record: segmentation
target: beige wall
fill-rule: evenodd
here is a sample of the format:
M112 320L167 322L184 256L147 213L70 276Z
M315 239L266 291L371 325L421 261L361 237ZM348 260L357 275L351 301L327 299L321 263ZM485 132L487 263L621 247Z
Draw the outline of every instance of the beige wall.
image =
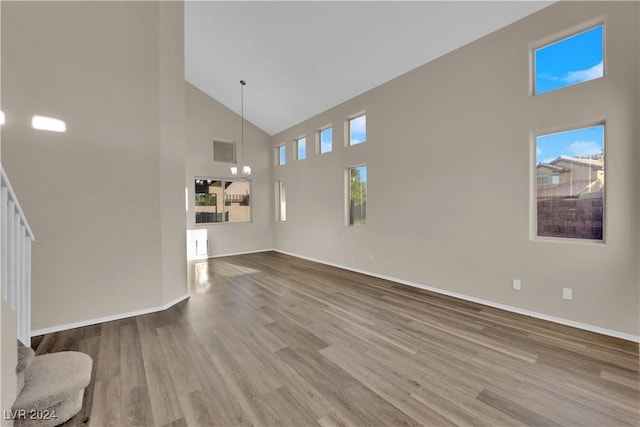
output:
M151 2L2 2L2 65L3 107L11 118L3 128L3 162L38 241L33 246L32 328L36 330L158 307L187 292L184 259L184 200L181 195L184 176L183 22L182 5ZM67 121L68 132L61 134L31 130L29 122L31 114L50 115Z
M174 3L118 2L2 2L2 108L12 114L3 131L2 159L38 239L34 247L34 329L43 328L159 306L185 294L184 265L185 230L183 188L190 190L187 230L207 233L210 256L265 249L275 245L278 249L524 309L638 336L640 232L637 222L640 200L633 184L640 181L638 137L638 3L572 3L553 6L272 137L249 124L245 127L246 161L253 167L252 223L195 226L193 215L193 177L229 178L228 165L212 161L212 139L239 140L239 117L189 84L183 87L182 7ZM606 244L551 243L529 240L530 178L534 175L529 135L597 122L607 119L607 181ZM607 18L607 78L533 98L528 96L528 44L601 15ZM356 228L344 227L344 168L364 163L368 165L368 225ZM305 133L312 148L315 130L331 122L334 126L334 152L320 157L308 149L308 160L294 161L293 139ZM346 149L343 139L344 118L366 109L369 141ZM62 135L32 131L27 123L34 112L66 119L70 131ZM287 179L287 223L275 223L274 180ZM273 146L287 141L288 165L273 169ZM563 286L574 288L574 301L561 300ZM522 278L523 291L511 291L511 278ZM250 103L250 81L244 99Z
M163 304L168 304L183 296L187 291L185 287L185 280L187 273L185 258L186 250L186 241L185 228L186 224L183 189L183 179L185 172L185 156L186 142L185 127L186 113L184 71L184 6L182 2L174 2L161 1L159 5L158 53L159 57L159 92L160 160L159 177L161 228L161 276L163 287Z
M230 163L213 162L213 140L237 141L237 157L240 162L241 121L239 116L192 85L186 82L187 138L187 151L185 185L188 190L189 211L187 216L188 232L188 255L190 259L195 258L195 241L198 236L208 240L208 257L229 254L264 250L273 248L273 223L274 219L272 194L272 159L269 135L256 127L249 122L245 122L245 163L252 167L251 184L251 222L247 223L195 225L194 206L194 177L231 178ZM247 82L245 90L245 103L249 103L251 98L251 82ZM230 84L238 84L238 96L240 92L239 75L238 81Z
M274 180L287 180L287 223L275 223L275 248L288 252L433 287L537 313L638 336L640 233L638 222L640 199L636 184L640 182L639 79L639 6L637 2L610 3L606 2L572 3L559 3L274 136L271 148L287 141L287 166L275 168ZM535 241L530 239L530 208L535 172L530 133L548 132L606 120L607 168L606 244ZM606 18L606 78L535 97L529 97L529 44L598 17ZM365 163L368 167L368 215L366 227L345 227L344 168ZM313 132L330 122L334 127L334 152L323 155L311 155L304 161L294 161L293 139L304 133L313 142ZM344 148L344 118L364 110L367 114L367 143ZM573 287L574 300L562 300L562 287ZM522 291L511 291L512 278L522 279Z

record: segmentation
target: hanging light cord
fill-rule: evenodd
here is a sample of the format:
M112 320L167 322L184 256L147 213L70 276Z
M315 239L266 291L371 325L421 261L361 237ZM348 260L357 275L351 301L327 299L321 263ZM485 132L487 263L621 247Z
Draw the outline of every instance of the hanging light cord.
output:
M243 169L243 175L244 173L244 96L243 91L246 84L245 80L240 80L241 88L241 121L242 119L241 126L241 166Z

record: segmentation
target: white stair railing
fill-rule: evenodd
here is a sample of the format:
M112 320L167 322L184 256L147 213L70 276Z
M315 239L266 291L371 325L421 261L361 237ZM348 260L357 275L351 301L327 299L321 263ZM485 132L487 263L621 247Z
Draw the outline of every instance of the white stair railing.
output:
M0 164L1 177L0 234L1 238L0 257L0 274L1 296L11 307L15 311L17 318L17 338L26 346L30 346L31 322L31 245L35 238L4 170Z

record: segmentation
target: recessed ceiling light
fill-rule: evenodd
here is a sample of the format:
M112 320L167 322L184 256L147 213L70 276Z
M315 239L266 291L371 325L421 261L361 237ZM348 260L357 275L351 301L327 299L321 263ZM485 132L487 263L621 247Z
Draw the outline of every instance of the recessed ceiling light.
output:
M50 131L59 132L66 132L66 123L61 120L49 117L36 115L32 117L32 126L34 129Z

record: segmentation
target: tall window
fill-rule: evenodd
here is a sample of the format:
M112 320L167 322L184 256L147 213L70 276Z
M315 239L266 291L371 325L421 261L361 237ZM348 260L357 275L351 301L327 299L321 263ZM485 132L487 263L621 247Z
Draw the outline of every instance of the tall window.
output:
M534 94L539 94L603 77L604 73L603 24L569 37L553 42L534 51Z
M251 186L250 181L244 180L235 181L229 180L219 180L203 178L198 178L194 180L195 188L195 224L212 223L241 222L251 222L250 196L251 192Z
M306 137L302 137L296 140L297 150L297 160L301 160L306 159Z
M366 225L367 188L367 167L363 165L363 166L354 167L348 169L347 173L349 193L348 197L349 205L349 225L356 226L362 226Z
M279 201L278 208L278 219L281 223L286 221L286 186L284 180L278 180L278 197Z
M539 135L536 139L536 218L537 236L598 240L603 240L605 172L604 157L604 124L552 134Z
M286 146L287 145L283 144L277 147L277 149L276 154L277 152L278 165L282 166L286 164Z
M348 121L349 135L349 145L354 145L366 142L366 115L364 114L357 117L353 118Z
M318 132L320 152L322 154L328 153L332 151L332 126L327 128L323 129Z

